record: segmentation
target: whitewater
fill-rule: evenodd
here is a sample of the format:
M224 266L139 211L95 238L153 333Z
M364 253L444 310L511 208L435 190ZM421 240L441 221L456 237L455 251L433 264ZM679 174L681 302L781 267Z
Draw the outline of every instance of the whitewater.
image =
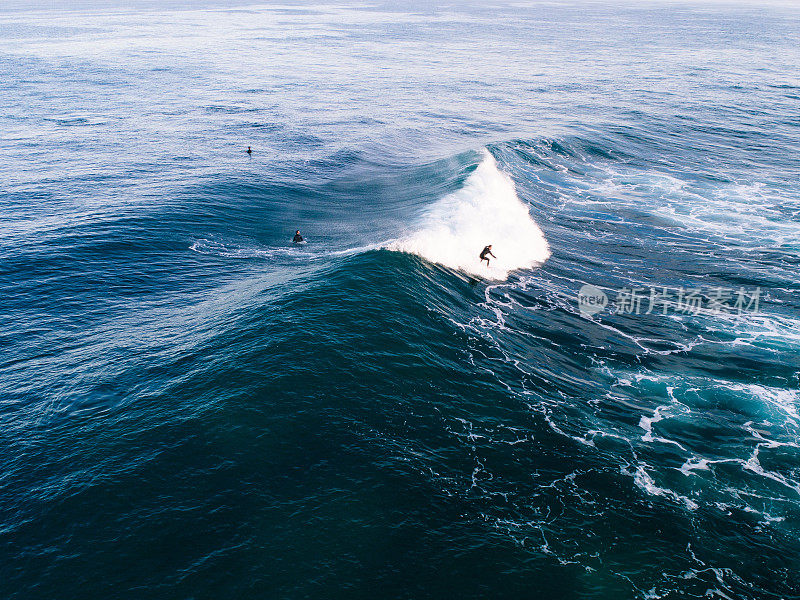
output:
M485 148L481 154L481 161L466 180L462 188L434 202L422 215L418 228L408 235L387 245L388 249L417 255L431 262L469 274L496 280L505 280L512 271L532 268L544 262L551 254L544 235L530 213L530 208L518 198L512 178L499 169L496 161ZM479 260L479 253L486 245L492 245L492 251L498 258L490 260L489 267Z

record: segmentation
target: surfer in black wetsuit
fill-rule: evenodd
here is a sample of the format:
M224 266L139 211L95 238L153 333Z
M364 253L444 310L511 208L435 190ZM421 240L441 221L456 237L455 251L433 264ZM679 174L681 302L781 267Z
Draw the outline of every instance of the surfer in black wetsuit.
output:
M296 243L302 242L303 241L303 237L300 235L300 231L298 230L297 230L293 238L293 242Z
M482 251L480 254L480 258L481 262L485 260L487 263L487 268L489 265L489 259L487 255L489 255L495 258L497 257L491 252L492 245L487 245Z
M248 146L248 148L246 152L247 152L249 156L250 155L252 154L252 151L250 146Z

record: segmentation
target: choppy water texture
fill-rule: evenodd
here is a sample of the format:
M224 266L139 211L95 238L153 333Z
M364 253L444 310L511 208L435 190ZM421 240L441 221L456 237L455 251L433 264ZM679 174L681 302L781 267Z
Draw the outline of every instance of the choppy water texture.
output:
M87 1L66 10L11 1L0 13L0 524L0 596L10 599L161 598L666 598L800 598L800 176L800 7L709 4L324 5L94 4ZM761 288L759 312L625 314L609 308L587 319L578 309L577 291L586 283L613 295L622 288ZM476 264L478 251L491 242L498 257L488 270ZM309 243L293 247L289 240L298 227Z

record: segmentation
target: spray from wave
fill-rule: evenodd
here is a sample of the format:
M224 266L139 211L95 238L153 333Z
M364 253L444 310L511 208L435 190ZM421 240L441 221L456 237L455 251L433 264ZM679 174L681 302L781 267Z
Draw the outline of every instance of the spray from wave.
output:
M542 232L529 213L528 207L517 197L514 184L510 177L498 169L495 159L488 151L483 150L483 159L476 169L467 179L463 188L439 200L425 211L420 227L408 236L388 244L386 249L414 254L433 262L460 271L496 280L505 280L512 270L531 268L544 262L550 255L549 246ZM489 267L478 258L481 250L490 243L497 258L492 260Z

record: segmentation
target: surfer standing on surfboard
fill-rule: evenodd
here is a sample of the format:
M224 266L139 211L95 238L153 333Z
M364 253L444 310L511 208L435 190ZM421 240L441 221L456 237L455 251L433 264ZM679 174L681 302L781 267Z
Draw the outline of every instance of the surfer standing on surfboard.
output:
M491 251L492 245L490 244L485 247L480 254L480 258L481 262L485 260L487 263L487 268L489 265L489 259L487 255L489 255L495 258L497 258Z

